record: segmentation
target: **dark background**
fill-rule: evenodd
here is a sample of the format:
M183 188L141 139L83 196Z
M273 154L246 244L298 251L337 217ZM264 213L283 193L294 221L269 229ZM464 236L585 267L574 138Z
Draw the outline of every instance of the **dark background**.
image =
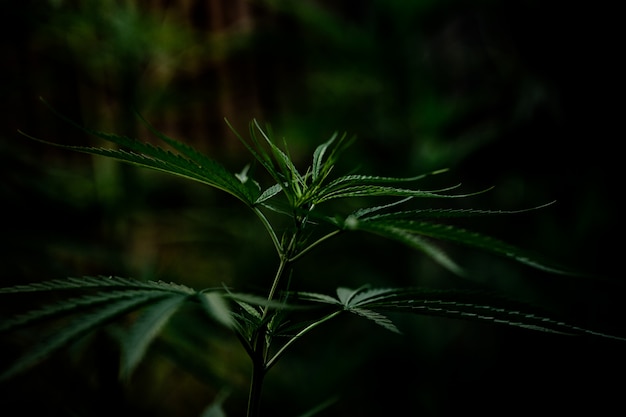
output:
M600 2L480 1L201 1L4 1L1 42L0 195L4 218L0 281L5 285L71 276L106 274L180 282L198 288L224 283L251 291L261 291L270 283L276 263L271 244L245 208L216 191L172 177L42 145L17 133L18 129L36 137L66 144L102 144L59 120L38 98L43 96L56 110L89 127L151 140L132 112L135 107L160 130L211 155L236 172L251 160L222 119L226 117L244 135L252 118L271 123L302 167L308 162L313 149L337 130L358 136L341 167L347 171L356 166L364 174L409 176L445 167L452 169L438 180L450 185L462 182L467 192L495 186L494 191L450 204L466 208L521 209L557 200L551 207L518 216L478 220L464 225L491 234L591 275L591 280L554 276L471 251L448 248L473 274L470 283L450 275L419 254L395 244L362 236L345 236L316 251L296 268L297 288L331 293L338 285L421 285L440 288L480 286L537 303L577 324L625 336L622 321L624 283L618 198L623 188L621 158L623 98L618 12ZM397 317L404 336L396 336L358 319L344 318L309 336L268 375L264 415L295 416L326 400L337 399L323 416L427 415L444 416L470 412L509 415L517 411L567 414L585 408L600 416L621 406L624 343L601 339L564 337L442 319ZM220 333L201 335L191 315L162 337L129 385L117 383L114 330L100 332L4 387L0 406L71 416L119 414L197 416L224 387L231 390L224 406L231 416L242 415L248 376L247 357L234 338ZM28 334L11 343L2 363L37 334ZM0 300L7 314L27 304Z

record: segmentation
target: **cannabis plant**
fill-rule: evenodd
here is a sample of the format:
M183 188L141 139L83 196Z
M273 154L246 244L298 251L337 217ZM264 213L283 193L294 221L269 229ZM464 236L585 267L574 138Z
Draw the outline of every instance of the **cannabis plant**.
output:
M466 273L442 248L441 242L476 248L552 273L570 273L507 243L451 224L450 220L463 217L516 214L527 210L512 211L446 208L414 208L418 199L446 200L463 198L477 193L459 193L458 185L426 191L418 187L421 179L446 171L440 170L408 178L336 173L337 160L353 141L346 135L335 134L314 150L310 165L303 170L293 162L286 142L277 143L269 127L263 127L255 120L251 122L248 140L229 126L251 155L251 163L235 174L213 159L160 132L139 116L151 132L165 144L161 147L119 135L100 132L75 125L88 133L117 145L113 148L50 144L75 151L111 158L134 165L168 173L207 185L230 195L246 206L262 225L277 254L276 271L270 286L263 295L228 287L196 289L178 283L138 280L116 276L93 276L51 280L0 289L2 297L23 293L54 293L56 302L1 321L0 328L4 333L46 320L67 316L73 319L27 351L3 371L1 377L4 381L36 365L52 354L96 329L134 311L138 311L121 337L120 378L125 379L133 373L150 346L182 307L191 304L201 308L211 320L233 332L252 362L247 416L258 416L261 410L263 383L268 373L294 344L319 327L341 315L351 314L373 322L391 332L401 332L389 315L400 313L450 317L555 333L616 337L579 327L539 313L528 305L497 296L490 292L365 286L357 288L338 286L333 294L292 290L298 276L297 263L302 257L314 255L313 249L344 233L365 233L397 241L425 254L446 269L460 275ZM219 399L206 410L205 415L224 415ZM267 184L253 178L253 166L266 172Z

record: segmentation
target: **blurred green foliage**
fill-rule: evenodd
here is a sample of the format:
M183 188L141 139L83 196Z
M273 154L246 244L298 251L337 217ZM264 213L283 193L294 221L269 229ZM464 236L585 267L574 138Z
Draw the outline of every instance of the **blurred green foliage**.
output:
M254 289L267 287L275 265L270 244L258 247L259 226L227 198L202 186L105 161L43 147L17 135L16 130L70 144L94 143L53 116L36 98L41 95L67 116L94 128L145 136L133 114L134 107L167 135L186 141L238 171L249 161L222 121L225 116L241 131L253 117L268 121L286 138L294 157L306 154L336 129L359 137L345 165L383 175L411 175L445 167L468 188L497 187L467 204L497 209L525 208L557 199L557 205L511 223L489 220L473 227L613 281L613 285L551 278L474 253L455 254L476 272L476 282L534 300L579 320L605 321L608 328L621 326L622 304L621 250L616 199L622 181L615 141L619 136L618 86L616 24L596 5L587 8L534 1L285 1L164 1L26 0L3 7L6 24L2 26L0 144L0 195L5 223L0 256L2 285L86 274L115 274L178 281L198 288L223 282ZM271 415L295 415L330 397L341 399L323 415L452 415L459 411L497 412L501 407L560 411L586 406L608 409L617 403L622 382L611 382L604 369L624 370L624 363L612 343L581 341L439 320L410 320L406 337L372 337L368 324L346 320L325 329L330 338L315 334L271 373L266 392ZM78 348L17 382L4 392L1 402L54 415L107 415L125 408L139 415L195 416L220 390L215 374L236 386L245 385L245 359L235 342L222 335L168 335L129 388L119 386L108 364L117 360L107 341L111 333L94 334L96 350ZM342 239L322 250L329 261L302 260L301 272L309 289L335 288L324 278L341 274L345 283L449 286L459 282L412 252L396 245L355 237L356 253L344 254ZM201 365L180 352L209 345L219 360ZM234 416L239 413L237 396L227 399ZM227 361L231 374L209 368ZM193 324L182 323L180 333L193 332ZM563 387L567 399L554 391L556 385ZM190 348L190 337L202 340Z

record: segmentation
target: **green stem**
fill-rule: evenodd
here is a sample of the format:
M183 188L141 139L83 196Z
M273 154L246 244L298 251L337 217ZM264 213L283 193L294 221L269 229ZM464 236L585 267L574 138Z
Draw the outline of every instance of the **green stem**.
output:
M292 338L284 345L281 348L267 363L265 369L268 370L273 366L282 355L287 348L291 345L297 340L316 327L325 322L332 319L338 315L343 311L341 310L332 313L313 323L306 327L297 334Z
M274 297L276 291L281 278L289 262L290 262L286 255L282 255L281 258L280 263L267 298L268 303L272 301ZM269 311L269 304L268 306L263 307L263 311L261 320L265 319Z
M263 213L258 207L253 207L253 210L257 216L261 221L265 228L268 232L271 238L276 250L279 255L283 251L282 247L269 221Z
M251 357L253 365L248 402L246 417L258 417L260 413L261 396L262 392L263 382L266 373L265 358L265 336L266 332L264 326L258 333L255 343L253 355Z
M247 417L255 417L259 416L261 400L261 394L264 378L268 368L266 367L267 352L269 344L266 324L264 322L269 312L269 304L263 308L261 319L261 325L252 339L251 347L252 351L250 356L252 361L252 373L248 403ZM287 267L290 262L289 257L295 247L297 239L297 233L294 233L285 252L278 246L280 257L280 263L267 298L268 303L272 301L281 279Z
M308 246L297 254L288 260L291 262L294 262L315 247L321 243L332 237L333 237L342 232L343 230L339 229L334 231L327 234Z

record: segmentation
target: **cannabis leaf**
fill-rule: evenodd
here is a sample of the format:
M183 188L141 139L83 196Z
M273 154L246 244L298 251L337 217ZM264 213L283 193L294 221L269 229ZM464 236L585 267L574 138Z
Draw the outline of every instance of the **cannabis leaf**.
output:
M257 186L249 182L244 182L217 162L187 145L174 139L168 137L154 128L143 117L139 116L151 132L176 151L176 153L157 146L124 136L98 131L81 126L66 117L55 112L60 117L72 125L86 133L117 145L118 149L96 147L65 145L51 142L30 136L23 132L19 132L34 140L58 147L89 154L109 157L130 164L171 174L199 182L219 189L237 198L248 205L252 205L259 195L260 191Z
M420 315L439 316L451 318L486 322L551 333L571 335L589 335L625 341L626 338L580 327L552 317L534 306L483 291L453 290L437 290L418 288L370 288L366 286L358 289L338 288L336 297L323 294L307 292L297 292L293 294L299 301L335 305L346 311L364 317L389 330L398 333L398 329L384 313L404 313Z
M453 225L438 222L442 219L497 215L509 215L522 213L546 207L552 203L526 209L512 211L494 210L459 209L421 209L383 213L379 212L409 200L404 199L395 203L386 205L359 209L342 220L336 218L327 220L347 230L367 232L398 241L421 251L445 268L458 275L465 275L464 270L445 253L436 242L441 241L446 241L463 245L509 258L537 269L553 273L567 275L580 275L575 272L551 262L541 259L537 254L488 236Z
M39 343L29 349L0 375L0 380L5 380L32 367L55 352L90 332L132 311L141 310L141 314L129 331L121 340L122 352L120 376L127 379L144 356L149 346L171 318L183 304L190 302L200 304L209 317L222 325L229 327L234 325L227 299L230 299L221 291L198 291L183 285L171 283L148 281L140 281L126 278L98 276L92 277L60 279L37 283L1 288L0 294L11 294L41 292L80 292L82 293L5 319L0 320L0 332L7 332L52 319L64 319L70 322L41 339ZM87 290L89 294L81 294Z

